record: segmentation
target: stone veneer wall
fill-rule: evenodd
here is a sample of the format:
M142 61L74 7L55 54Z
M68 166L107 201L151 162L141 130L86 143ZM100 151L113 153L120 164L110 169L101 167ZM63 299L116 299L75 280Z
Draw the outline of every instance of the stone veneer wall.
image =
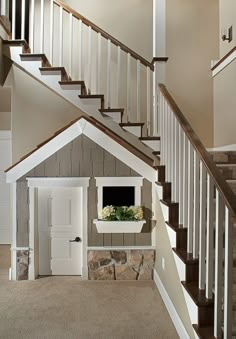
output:
M16 279L19 280L28 280L29 261L29 251L27 250L20 250L16 251Z
M155 250L150 250L137 249L133 250L88 250L88 268L89 280L153 280L153 270L155 259Z

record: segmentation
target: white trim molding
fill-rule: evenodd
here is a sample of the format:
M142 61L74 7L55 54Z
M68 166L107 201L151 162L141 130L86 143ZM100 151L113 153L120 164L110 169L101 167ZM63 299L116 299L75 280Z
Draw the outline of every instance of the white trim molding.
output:
M154 281L159 291L163 301L171 318L174 325L178 334L181 339L189 339L189 335L186 330L183 323L178 314L166 290L156 270L154 268Z
M98 195L98 203L97 205L98 213L102 210L103 206L103 187L111 186L112 187L126 186L129 187L135 187L135 205L140 207L141 203L141 188L143 185L143 177L95 177Z
M88 137L104 149L138 173L149 181L154 182L156 181L156 170L117 142L100 130L90 122L83 118L79 120L49 141L44 145L14 166L6 174L7 182L14 182L38 165L54 154L66 145L82 134Z

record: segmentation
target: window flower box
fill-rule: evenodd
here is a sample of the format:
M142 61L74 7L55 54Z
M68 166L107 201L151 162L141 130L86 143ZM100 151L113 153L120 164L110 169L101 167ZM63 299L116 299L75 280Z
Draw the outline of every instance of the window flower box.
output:
M146 220L130 221L111 221L101 220L95 219L94 222L96 226L98 233L140 233L144 224L145 222L146 224Z

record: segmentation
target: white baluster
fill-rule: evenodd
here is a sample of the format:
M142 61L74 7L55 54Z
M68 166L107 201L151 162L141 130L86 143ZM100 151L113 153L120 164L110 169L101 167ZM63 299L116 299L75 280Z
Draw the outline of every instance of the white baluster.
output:
M164 106L165 104L163 95L159 91L160 99L160 112L161 116L160 125L160 129L161 145L161 165L164 165L164 133L165 124L164 123Z
M214 217L213 219L214 211L214 187L212 179L208 173L207 175L207 229L206 250L206 297L209 299L213 298L212 297L213 281L213 248L214 222Z
M79 20L79 31L78 35L79 41L78 60L78 76L79 80L83 80L83 59L82 55L83 49L83 26L82 20Z
M107 41L107 106L110 107L111 105L111 85L110 81L111 77L111 41L109 38Z
M121 50L119 45L117 48L117 94L116 92L117 100L117 107L119 107L120 101L120 86L121 70Z
M91 87L92 81L91 83L92 75L92 29L89 25L88 30L88 90L91 94Z
M63 9L60 5L59 20L59 66L63 66Z
M175 161L175 165L174 178L175 192L174 199L176 202L179 201L179 153L179 124L176 118L174 120L175 137L174 144L175 148L174 149Z
M31 0L30 5L30 34L29 41L31 52L32 53L34 53L34 36L35 20L35 0Z
M184 134L184 145L183 164L183 205L183 221L184 227L187 227L188 225L188 185L185 184L188 182L188 139L185 133Z
M167 125L167 145L168 143L167 152L167 172L166 170L167 176L167 181L170 182L171 182L171 110L168 104L167 118L168 116Z
M131 101L130 94L130 89L131 91L130 84L131 68L130 62L131 60L130 61L131 57L129 52L127 55L127 120L129 123L130 119L131 109L130 105Z
M40 53L43 53L44 51L44 0L41 0L41 14L40 31Z
M183 152L184 150L184 140L183 133L180 123L179 125L179 150L178 154L179 158L179 223L182 224L183 224L183 178L184 160ZM186 225L185 226L186 228Z
M53 40L54 34L54 2L55 1L51 0L50 5L50 62L52 66L53 64L53 42L54 38Z
M193 175L194 171L193 162L193 149L191 144L189 140L188 143L188 191L188 239L187 252L189 253L193 253L193 209L194 205L193 201Z
M147 74L147 127L148 135L152 134L151 133L151 119L150 102L150 68L148 67L146 68Z
M21 40L24 40L25 38L25 0L22 0L21 3Z
M218 190L216 188L216 214L215 237L215 287L214 296L215 294L214 301L215 299L214 306L214 335L216 338L220 338L222 334L222 306L223 288L222 290L223 284L223 233L224 211L224 205L221 198Z
M69 63L69 75L72 76L72 58L73 42L73 16L71 12L69 15L69 45L68 55Z
M232 299L233 291L232 287L233 255L233 226L231 222L231 214L228 208L225 206L225 262L224 273L225 271L224 280L224 326L223 333L224 339L232 338Z
M175 125L175 121L173 112L171 111L171 147L171 181L173 190L172 194L172 198L175 197L176 191L175 180L176 182L175 173Z
M16 36L16 33L15 35L16 31L16 0L12 0L12 40L15 40Z
M98 33L97 38L97 73L96 90L97 94L99 94L101 90L100 87L101 89L101 33Z
M206 266L205 262L206 256L206 170L204 165L201 160L200 163L200 216L199 243L199 289L203 290L204 288L205 290L206 274Z
M141 121L140 110L140 96L141 92L140 83L140 60L137 60L137 65L136 63L137 71L137 99L136 97L137 101L137 105L136 103L137 109L137 122L140 122Z
M1 0L0 5L1 6L0 11L0 15L2 16L6 16L7 15L6 12L6 0Z
M166 100L165 99L164 112L164 125L165 123L164 131L164 135L165 137L163 141L164 143L164 149L165 147L164 153L164 157L165 171L167 175L167 170L168 154L168 105Z
M194 199L193 220L193 258L198 258L199 246L199 220L200 194L200 165L199 158L196 151L194 151Z

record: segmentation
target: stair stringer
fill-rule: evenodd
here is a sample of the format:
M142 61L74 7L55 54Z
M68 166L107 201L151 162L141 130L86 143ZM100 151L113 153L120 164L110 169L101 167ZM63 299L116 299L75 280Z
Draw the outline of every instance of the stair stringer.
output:
M71 103L89 116L93 117L119 135L125 140L139 149L146 154L155 161L157 159L152 155L153 150L149 147L143 143L134 135L129 132L124 130L115 122L109 117L103 117L99 111L101 107L99 100L92 100L86 99L87 105L82 102L84 100L79 98L79 93L77 89L66 90L58 83L61 79L61 74L54 74L42 75L40 71L41 63L40 61L22 61L20 57L23 51L22 46L10 46L10 57L15 66L19 68L26 73L60 96L67 101Z
M191 297L181 283L181 285L182 289L189 316L192 324L194 324L198 323L198 307L192 299ZM185 265L181 259L172 251L175 263L179 278L179 282L187 280L186 279L186 263ZM159 198L162 212L165 221L168 220L169 210L171 208L165 205L160 201L164 198L163 197L163 189L160 187L156 185L156 191ZM177 233L172 230L165 222L170 245L172 250L172 248L176 248L177 244ZM200 338L197 334L193 329L194 334L196 339Z

